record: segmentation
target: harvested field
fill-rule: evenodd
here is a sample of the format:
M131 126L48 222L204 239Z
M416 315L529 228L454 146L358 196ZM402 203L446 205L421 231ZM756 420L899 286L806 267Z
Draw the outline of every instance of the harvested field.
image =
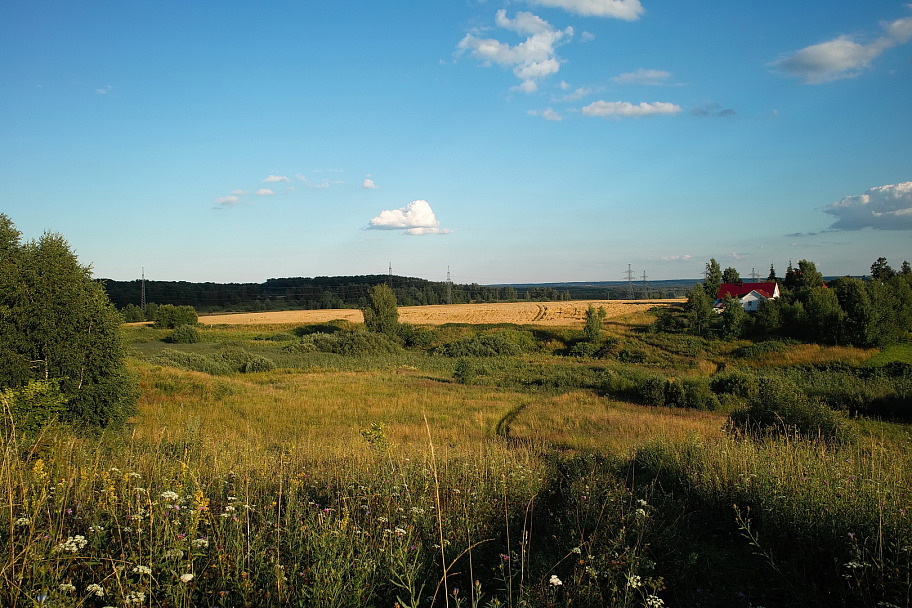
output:
M487 303L399 307L399 321L420 325L437 325L449 323L492 324L508 323L553 326L577 326L582 324L589 304L605 308L610 319L644 311L654 307L683 301L682 300L657 300L616 301L594 300L543 302ZM200 316L199 322L205 324L245 325L299 323L317 323L340 319L359 323L363 321L362 313L356 309L327 309L228 314Z

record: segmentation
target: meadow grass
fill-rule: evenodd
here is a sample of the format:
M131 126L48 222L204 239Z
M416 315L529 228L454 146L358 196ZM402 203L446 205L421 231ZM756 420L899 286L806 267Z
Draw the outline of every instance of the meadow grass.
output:
M706 378L724 364L754 366L754 358L738 358L735 351L748 345L643 332L644 312L608 322L604 340L622 345L601 359L565 356L578 331L563 328L438 326L426 347L366 356L290 351L285 347L327 326L204 327L200 344L166 344L167 330L130 328L131 366L140 381L139 413L126 431L83 437L52 426L39 437L23 438L4 426L0 516L0 606L650 606L909 605L912 586L912 528L906 514L912 506L908 426L860 419L856 443L835 445L787 437L752 439L727 434L724 413L639 405L620 399L649 378ZM273 360L275 370L214 375L149 362L169 347L206 357L229 347ZM759 373L782 367L782 362L861 364L872 352L790 344L767 354ZM428 353L440 345L477 334L496 335L524 343L523 352L509 357L455 358ZM453 377L460 361L469 362L476 376L459 383ZM634 352L643 354L637 364L622 360Z

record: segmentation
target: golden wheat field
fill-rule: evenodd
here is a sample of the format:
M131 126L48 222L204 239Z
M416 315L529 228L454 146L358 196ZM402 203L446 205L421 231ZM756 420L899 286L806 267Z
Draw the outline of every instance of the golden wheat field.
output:
M586 310L590 304L605 308L608 318L614 318L644 311L656 306L683 301L658 299L633 301L583 300L577 301L484 303L399 307L399 321L422 325L437 325L451 323L486 324L498 324L505 323L553 326L577 326L584 322ZM322 309L211 315L199 316L199 322L205 324L247 325L297 323L318 323L341 319L359 323L364 320L359 309Z

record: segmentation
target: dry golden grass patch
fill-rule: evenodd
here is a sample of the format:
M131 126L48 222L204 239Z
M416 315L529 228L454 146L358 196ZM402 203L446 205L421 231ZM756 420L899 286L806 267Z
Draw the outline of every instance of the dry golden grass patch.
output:
M648 407L606 399L585 391L577 391L553 397L535 399L520 410L510 424L508 433L510 438L543 441L565 448L590 451L596 450L623 458L629 457L638 446L660 439L673 441L722 436L722 428L726 418L724 414L669 408Z
M772 366L785 366L805 364L817 364L837 362L845 362L853 365L857 365L868 359L878 352L878 349L865 349L856 347L840 346L827 346L816 344L800 344L794 345L783 351L764 354L752 358L744 365L761 367Z
M579 326L583 324L588 306L604 307L609 319L634 315L654 307L682 301L678 300L639 300L633 301L581 300L579 301L486 303L399 307L399 318L401 322L423 325L437 325L450 323L493 324L511 323L524 325L529 324L548 326ZM202 324L249 325L267 324L271 325L320 323L340 319L358 323L363 322L361 311L354 309L331 309L327 310L311 310L205 315L198 318Z

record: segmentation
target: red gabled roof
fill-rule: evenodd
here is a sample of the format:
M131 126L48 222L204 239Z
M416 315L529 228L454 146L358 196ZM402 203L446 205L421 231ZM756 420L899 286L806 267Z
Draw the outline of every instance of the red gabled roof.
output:
M739 284L733 283L725 283L721 284L718 294L717 299L722 300L729 295L738 300L752 291L756 291L767 298L772 298L775 293L777 285L775 282L759 282L757 283L743 283Z

